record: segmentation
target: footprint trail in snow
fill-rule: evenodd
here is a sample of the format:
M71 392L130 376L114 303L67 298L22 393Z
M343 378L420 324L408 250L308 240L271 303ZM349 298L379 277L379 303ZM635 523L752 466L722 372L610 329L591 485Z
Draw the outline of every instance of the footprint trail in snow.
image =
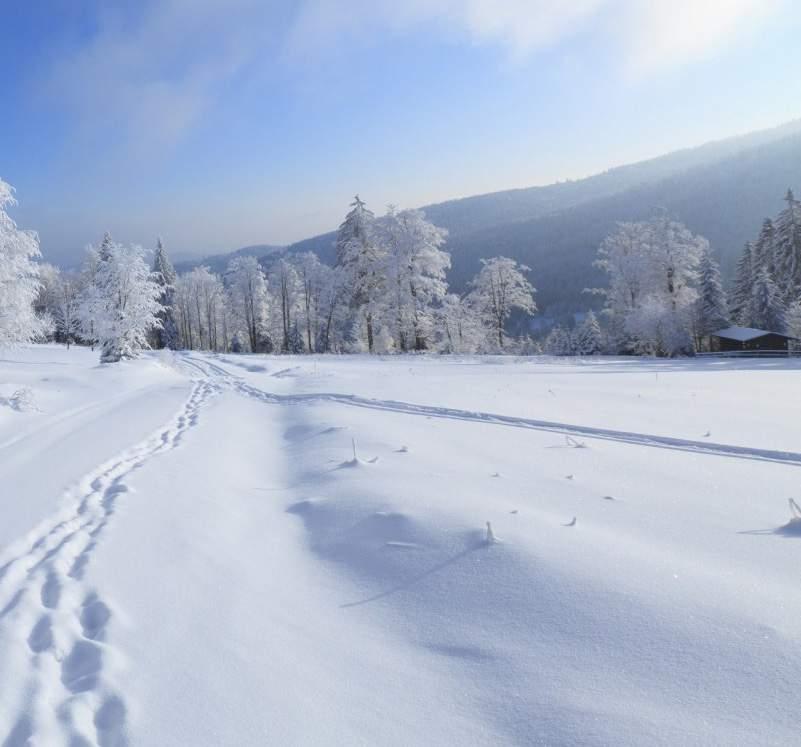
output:
M120 502L130 490L126 480L150 460L177 447L188 430L197 425L200 407L221 389L212 382L195 381L189 399L170 425L154 436L104 464L82 480L77 490L68 492L64 507L23 539L8 547L0 557L0 690L0 744L15 747L32 743L45 745L97 745L107 747L128 744L126 724L128 708L123 694L114 686L115 674L124 668L124 659L108 638L107 630L114 608L86 583L85 574L95 551Z

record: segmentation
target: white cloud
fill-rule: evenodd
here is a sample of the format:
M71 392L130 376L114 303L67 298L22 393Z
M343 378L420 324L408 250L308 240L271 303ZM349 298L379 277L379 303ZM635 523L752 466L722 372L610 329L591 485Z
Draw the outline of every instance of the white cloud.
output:
M113 130L139 150L172 143L201 116L222 86L254 56L271 28L270 4L259 0L163 0L139 6L134 14L106 12L100 19L100 30L91 40L60 61L47 83L50 93L75 111L90 134L99 127Z
M688 63L717 52L763 20L777 15L788 0L504 0L349 0L299 0L294 6L282 0L149 0L138 5L123 3L121 13L106 12L100 20L100 31L87 43L62 59L49 82L51 92L74 109L91 134L100 126L119 134L119 139L143 153L177 141L214 104L225 85L260 57L274 64L277 45L297 54L347 47L364 39L379 45L385 33L412 34L425 27L441 35L480 45L495 45L517 60L544 48L559 45L582 33L591 42L606 44L628 72L643 76L664 68Z
M600 34L618 54L622 63L631 70L646 72L692 62L734 42L742 32L779 13L788 0L573 0L567 3L548 0L392 0L351 0L345 12L339 0L307 0L302 6L289 41L290 48L305 53L314 49L366 37L383 28L397 32L410 31L425 24L459 34L477 44L494 44L506 49L513 58L520 58L543 48L555 46L581 33Z
M621 28L626 51L626 63L630 71L638 75L644 75L663 68L690 63L710 56L738 40L744 32L751 31L764 21L779 14L785 4L782 0L656 0L650 2L630 0L623 9Z

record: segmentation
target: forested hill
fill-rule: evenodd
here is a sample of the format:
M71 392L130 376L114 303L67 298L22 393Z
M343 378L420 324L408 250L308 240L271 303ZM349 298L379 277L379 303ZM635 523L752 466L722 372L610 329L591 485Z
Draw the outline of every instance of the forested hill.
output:
M475 273L481 257L503 254L524 262L533 268L532 277L538 289L537 299L541 309L551 308L553 312L585 309L594 299L581 292L585 287L603 284L604 279L592 264L599 244L620 220L639 220L649 217L657 207L664 207L693 231L708 238L721 263L724 277L730 278L744 242L756 238L764 218L775 215L783 205L782 200L789 186L801 192L801 137L800 133L772 143L751 148L708 165L698 166L667 178L534 219L452 236L447 246L453 257L451 285L459 289Z
M214 273L222 273L230 260L238 256L255 256L261 259L277 253L280 254L287 248L283 246L266 244L262 244L244 247L232 252L212 255L196 260L186 260L175 262L175 268L178 273L183 273L201 265L208 266Z
M756 235L764 217L777 213L788 186L801 193L801 120L780 127L703 145L632 165L620 167L585 179L526 189L512 190L454 200L423 207L428 218L451 232L445 249L451 252L453 266L448 279L455 290L461 290L478 269L480 258L504 254L531 266L540 310L556 314L582 310L598 303L598 298L583 293L583 288L604 283L592 264L599 244L613 228L616 221L645 219L658 207L665 207L693 231L707 237L721 260L724 277L730 276L743 243ZM333 232L291 244L287 252L315 251L325 263L334 262Z

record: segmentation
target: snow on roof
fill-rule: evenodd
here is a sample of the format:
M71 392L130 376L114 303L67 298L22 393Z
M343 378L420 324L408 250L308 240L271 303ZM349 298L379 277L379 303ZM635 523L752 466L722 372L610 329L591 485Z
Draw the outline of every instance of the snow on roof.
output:
M745 327L733 326L714 332L712 336L744 342L769 334L779 334L764 330Z

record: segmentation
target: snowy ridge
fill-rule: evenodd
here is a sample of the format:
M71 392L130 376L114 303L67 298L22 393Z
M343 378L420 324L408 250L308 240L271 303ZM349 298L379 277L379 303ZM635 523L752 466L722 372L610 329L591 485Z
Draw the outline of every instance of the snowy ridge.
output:
M210 382L196 382L182 412L156 435L93 471L82 480L78 491L67 496L66 507L0 556L0 658L5 664L0 675L0 691L20 694L15 709L21 713L17 718L3 711L11 705L5 697L0 703L0 715L15 725L4 744L23 745L35 733L30 713L35 713L35 731L42 744L56 743L114 745L125 744L124 730L127 710L124 696L114 688L114 674L126 664L107 639L106 628L114 609L84 582L86 567L114 515L118 501L129 491L126 479L153 458L177 447L188 430L198 424L199 409L217 390Z

